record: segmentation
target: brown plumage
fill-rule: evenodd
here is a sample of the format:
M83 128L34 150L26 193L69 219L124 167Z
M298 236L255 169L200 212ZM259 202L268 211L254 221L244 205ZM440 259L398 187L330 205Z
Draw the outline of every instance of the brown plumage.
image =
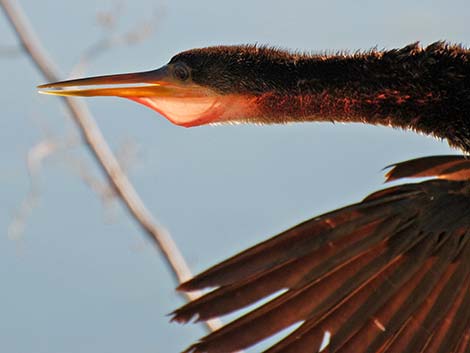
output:
M214 318L236 311L282 290L281 294L189 347L186 352L199 353L233 352L251 346L293 324L302 323L292 333L265 351L270 353L305 352L356 353L470 353L470 160L458 155L420 158L392 165L386 180L427 177L427 181L399 185L376 192L358 203L311 219L241 253L205 271L179 287L183 291L216 288L202 297L174 311L173 320L181 322ZM233 122L279 123L329 120L387 125L433 135L466 152L470 152L470 50L439 42L424 48L414 44L401 49L332 56L298 54L269 48L252 46L224 46L191 50L177 55L163 68L143 73L107 76L47 84L41 88L65 88L72 85L146 83L146 86L50 91L46 92L61 95L115 95L137 101L161 113L174 123L184 126ZM325 343L326 332L331 338Z
M458 156L440 156L440 164L432 166L435 170L445 164L461 163L459 181L432 180L416 184L405 184L380 191L369 196L362 202L312 219L248 250L206 271L180 286L179 290L192 290L213 287L219 287L200 299L187 304L174 312L174 320L185 323L195 317L200 321L223 315L248 305L281 289L289 289L284 294L203 339L187 350L191 352L232 352L246 347L294 323L304 321L300 328L267 352L317 352L326 330L331 334L329 352L419 352L432 342L436 349L424 352L453 352L456 345L465 343L465 334L470 328L470 313L465 306L470 299L468 295L470 279L470 161ZM395 179L397 174L411 178L420 172L422 159L397 164L389 174L389 179ZM435 334L445 329L446 338L436 338Z

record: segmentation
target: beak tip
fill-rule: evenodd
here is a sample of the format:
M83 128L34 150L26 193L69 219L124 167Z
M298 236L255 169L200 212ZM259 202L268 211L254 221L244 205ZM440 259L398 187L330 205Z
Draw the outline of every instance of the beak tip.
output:
M69 94L63 93L67 91L62 91L58 90L58 91L42 89L38 86L39 89L36 91L40 94L45 95L62 96L71 95Z
M36 88L40 89L53 87L55 85L52 83L47 83L45 84L37 85Z

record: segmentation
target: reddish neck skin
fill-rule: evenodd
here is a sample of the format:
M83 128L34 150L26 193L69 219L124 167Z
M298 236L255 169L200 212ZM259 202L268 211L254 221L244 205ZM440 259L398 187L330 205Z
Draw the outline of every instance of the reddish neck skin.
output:
M210 124L212 122L218 120L221 114L220 110L212 110L206 114L197 119L191 120L186 122L182 122L175 119L171 116L167 115L165 111L161 109L150 100L146 98L136 97L125 97L138 103L142 104L166 117L170 122L176 125L188 128L193 127Z
M196 97L169 98L149 97L126 97L156 111L163 115L171 122L177 125L185 127L191 127L213 123L234 122L241 118L248 119L255 119L262 115L259 110L255 98L242 95L234 94L219 95L214 92L209 91Z

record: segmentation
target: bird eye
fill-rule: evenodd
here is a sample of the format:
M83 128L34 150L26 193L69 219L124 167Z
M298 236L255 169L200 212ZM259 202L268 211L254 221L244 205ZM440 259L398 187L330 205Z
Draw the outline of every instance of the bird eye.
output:
M174 68L174 77L181 81L186 81L189 77L190 76L189 69L183 64L176 64Z

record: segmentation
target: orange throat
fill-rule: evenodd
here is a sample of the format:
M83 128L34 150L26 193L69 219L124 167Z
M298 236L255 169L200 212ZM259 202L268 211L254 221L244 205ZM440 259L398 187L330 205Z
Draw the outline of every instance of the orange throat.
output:
M215 123L241 122L257 116L260 112L256 103L256 98L237 94L231 94L227 95L211 95L191 97L124 97L146 106L162 115L174 124L185 127L190 127Z

